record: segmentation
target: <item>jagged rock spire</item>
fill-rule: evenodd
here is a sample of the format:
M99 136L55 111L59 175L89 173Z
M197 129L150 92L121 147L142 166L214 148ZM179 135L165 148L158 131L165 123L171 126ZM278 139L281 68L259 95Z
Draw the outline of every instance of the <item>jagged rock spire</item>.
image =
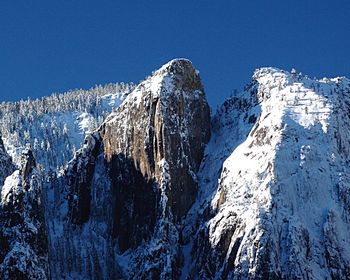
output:
M30 147L31 146L27 146L22 153L21 158L21 174L24 181L25 181L28 176L33 170L36 166L36 161L35 161L33 153Z

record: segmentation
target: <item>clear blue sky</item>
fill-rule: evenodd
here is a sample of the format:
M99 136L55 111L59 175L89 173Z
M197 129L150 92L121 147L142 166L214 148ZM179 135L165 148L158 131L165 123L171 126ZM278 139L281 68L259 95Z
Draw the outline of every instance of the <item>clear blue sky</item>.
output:
M176 57L188 57L200 72L205 86L209 102L214 107L228 97L234 88L241 89L250 79L255 68L266 66L273 66L288 70L293 67L310 76L350 76L350 0L316 1L312 0L278 1L259 0L253 1L244 0L238 1L233 0L219 1L194 0L172 1L163 0L155 1L91 1L87 0L53 1L29 1L3 0L0 4L0 100L17 100L29 97L34 98L75 88L89 88L94 85L120 81L139 81L169 60Z

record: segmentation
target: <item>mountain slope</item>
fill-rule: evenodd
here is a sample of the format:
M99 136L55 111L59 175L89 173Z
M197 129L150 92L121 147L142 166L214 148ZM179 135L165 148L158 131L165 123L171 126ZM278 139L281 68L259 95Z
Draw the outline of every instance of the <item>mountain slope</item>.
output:
M201 187L204 193L208 187L206 175L221 172L218 185L206 199L206 215L200 217L202 225L197 232L192 250L194 261L191 278L208 279L220 278L239 279L345 279L349 277L349 253L347 249L347 238L350 234L348 220L348 176L349 122L349 109L350 85L349 80L342 78L330 80L326 79L318 81L272 68L263 68L255 72L252 83L246 92L226 103L218 114L220 128L207 149L209 154L203 163L201 173L203 177ZM224 143L232 131L219 132L233 125L227 123L231 118L238 135L232 138L231 144L218 147L216 143ZM222 170L212 168L213 155L224 155ZM212 145L216 145L215 151L212 155Z

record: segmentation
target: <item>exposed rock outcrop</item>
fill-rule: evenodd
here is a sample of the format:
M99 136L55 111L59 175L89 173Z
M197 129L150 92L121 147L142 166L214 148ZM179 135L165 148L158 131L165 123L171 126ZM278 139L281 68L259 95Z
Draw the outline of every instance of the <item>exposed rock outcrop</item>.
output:
M167 203L176 219L182 218L194 201L197 191L196 173L197 173L202 159L205 145L209 141L210 133L210 110L204 95L204 91L199 76L189 60L174 60L161 68L149 79L139 85L126 101L118 108L117 112L109 116L100 130L104 145L104 150L107 161L113 161L112 157L121 154L132 161L145 178L155 180L159 186L162 175L161 161L167 162L170 179L166 187Z
M35 161L31 151L28 149L23 152L21 161L22 163L21 169L13 172L13 174L7 177L1 191L0 214L0 279L49 279L50 277L48 262L48 250L46 226L44 215L44 211L42 187L43 180L35 168Z
M74 158L69 164L64 176L59 177L59 185L67 185L62 190L60 197L51 207L59 207L64 214L66 210L64 200L68 199L67 210L68 223L56 214L57 223L61 223L64 229L62 234L70 233L72 240L80 239L92 244L98 251L91 263L81 265L81 269L91 265L92 275L96 275L96 262L105 268L108 261L107 256L117 259L124 253L129 255L135 265L142 258L142 254L131 251L143 246L143 253L148 252L148 260L144 259L139 271L130 271L130 279L134 273L142 273L137 277L146 278L148 274L161 275L165 273L172 278L179 276L180 270L179 223L195 200L198 187L197 174L202 159L205 146L210 137L210 111L198 73L189 60L179 59L171 61L135 88L118 109L107 118L99 130L86 138L85 142ZM61 258L63 252L79 251L74 240L71 245L62 244L58 236L51 241L55 261ZM117 260L114 265L110 265L111 271L103 271L100 277L106 279L120 269ZM65 274L80 269L74 266L57 272ZM87 227L91 229L101 228L93 236L85 231ZM171 250L171 262L167 262ZM110 244L107 250L104 244Z

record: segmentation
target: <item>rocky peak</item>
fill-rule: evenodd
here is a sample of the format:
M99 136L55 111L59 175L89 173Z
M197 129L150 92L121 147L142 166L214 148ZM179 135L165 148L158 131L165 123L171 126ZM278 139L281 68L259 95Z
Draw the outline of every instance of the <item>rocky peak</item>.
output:
M100 130L101 135L103 139L105 156L108 161L114 156L122 154L133 162L135 166L147 179L155 179L160 187L164 175L162 162L166 162L169 167L169 178L181 178L181 180L170 180L164 189L169 200L169 204L177 218L186 213L193 202L196 195L196 176L203 154L204 148L210 137L210 110L206 100L198 72L194 68L189 60L177 59L168 63L137 87L128 97L115 113L108 117Z
M189 60L177 59L166 64L137 86L114 112L109 115L98 130L86 138L84 143L64 172L58 179L61 191L50 203L50 208L55 209L59 208L61 214L53 214L56 224L61 224L66 232L71 232L71 243L62 243L59 227L49 227L52 234L51 244L55 244L51 249L52 258L60 262L66 254L78 249L81 239L91 243L90 249L82 248L85 254L93 255L93 265L89 262L75 265L72 258L72 267L53 265L54 275L67 275L76 269L86 276L91 270L98 274L100 262L106 269L102 272L106 279L115 277L117 271L121 271L117 263L110 262L115 258L105 258L112 255L118 258L122 254L131 254L127 257L133 260L133 265L140 267L131 272L135 278L144 279L150 275L164 275L164 279L179 276L180 250L180 236L179 232L180 222L195 200L198 188L197 174L203 157L205 147L210 137L210 111L199 75ZM91 229L99 238L86 233L87 228ZM142 248L142 253L135 253ZM106 242L112 246L105 247ZM100 248L97 254L95 248ZM169 255L173 261L169 262Z
M170 76L174 79L174 85L177 89L188 90L199 90L203 91L203 86L200 79L198 71L193 67L192 62L186 59L174 59L169 62L156 71L153 76L165 77Z
M348 218L344 211L348 213L349 189L349 177L344 175L348 173L350 124L349 109L350 86L346 78L325 79L315 80L294 72L290 73L274 68L262 68L255 72L252 82L246 90L224 104L216 118L218 128L208 146L209 154L204 160L200 174L201 191L204 195L211 183L211 174L221 174L213 179L213 193L206 193L206 198L210 197L207 210L203 211L205 216L194 240L192 252L194 267L190 275L203 279L347 279L349 275L349 251L342 241L349 233ZM257 96L258 102L248 102L252 96ZM199 200L195 205L206 205L204 201ZM210 163L221 160L219 165ZM246 102L248 106L240 106Z

